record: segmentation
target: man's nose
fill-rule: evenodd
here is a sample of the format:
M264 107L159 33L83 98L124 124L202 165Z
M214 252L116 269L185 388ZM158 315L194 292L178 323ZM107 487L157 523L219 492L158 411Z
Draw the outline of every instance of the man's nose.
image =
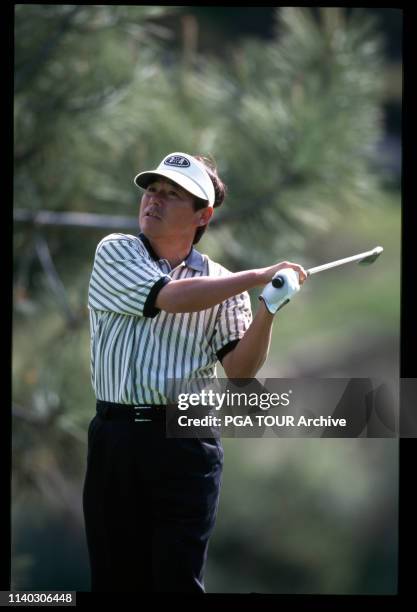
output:
M153 192L150 199L150 202L153 204L161 205L163 201L164 197L163 193L159 192Z

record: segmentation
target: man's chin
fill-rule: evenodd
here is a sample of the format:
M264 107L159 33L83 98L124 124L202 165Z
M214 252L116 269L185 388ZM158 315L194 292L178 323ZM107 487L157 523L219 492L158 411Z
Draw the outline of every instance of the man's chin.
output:
M151 236L155 235L155 237L160 235L163 228L161 220L154 217L144 217L141 221L140 226L143 232L145 232Z

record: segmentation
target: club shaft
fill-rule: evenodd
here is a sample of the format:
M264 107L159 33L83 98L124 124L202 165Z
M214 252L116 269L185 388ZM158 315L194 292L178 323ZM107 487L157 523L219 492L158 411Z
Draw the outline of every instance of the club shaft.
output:
M349 263L361 260L372 255L375 252L371 250L371 251L364 252L359 254L325 264L311 268L307 270L307 274L310 275L335 267L343 265Z

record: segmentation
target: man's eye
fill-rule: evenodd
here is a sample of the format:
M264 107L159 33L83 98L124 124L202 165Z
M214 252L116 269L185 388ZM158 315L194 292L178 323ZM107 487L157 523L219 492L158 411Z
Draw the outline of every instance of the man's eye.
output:
M175 191L171 190L167 193L169 193L169 195L173 196L178 197L178 193Z

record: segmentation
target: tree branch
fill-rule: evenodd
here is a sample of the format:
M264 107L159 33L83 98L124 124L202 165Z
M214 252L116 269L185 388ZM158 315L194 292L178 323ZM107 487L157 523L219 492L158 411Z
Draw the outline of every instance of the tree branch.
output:
M53 262L46 240L38 233L35 239L35 249L43 269L45 273L50 287L52 291L61 303L65 311L67 320L70 326L72 326L76 323L77 319L76 315L74 314L67 298L65 288L58 274Z
M35 55L26 63L21 68L16 71L15 80L15 92L19 92L22 88L27 86L47 61L54 50L58 46L64 35L69 28L74 17L83 7L82 5L77 5L63 18L60 25L49 39L48 38Z

